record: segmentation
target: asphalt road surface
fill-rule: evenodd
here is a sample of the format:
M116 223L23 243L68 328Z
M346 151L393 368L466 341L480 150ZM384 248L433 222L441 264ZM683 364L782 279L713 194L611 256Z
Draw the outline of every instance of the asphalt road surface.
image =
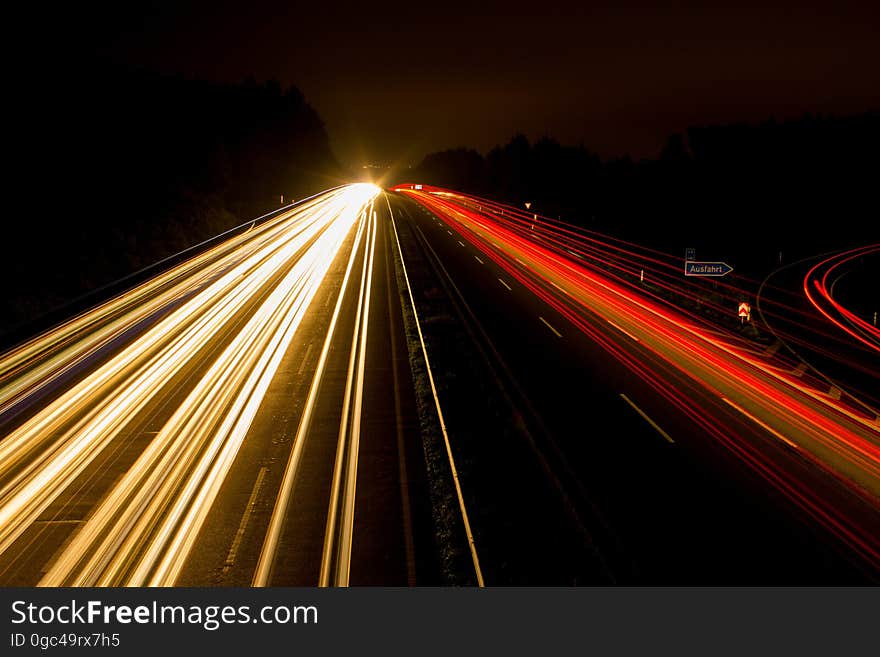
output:
M502 213L475 213L466 202L428 194L383 192L371 184L332 189L254 225L0 355L0 581L4 585L182 585L265 586L591 584L847 584L877 579L880 519L876 427L754 353L743 353L588 269L576 251L565 256L552 250L552 235L523 226L510 230Z
M0 581L7 585L229 584L233 585L410 584L432 581L433 536L424 502L425 477L397 289L392 274L387 204L376 204L377 187L355 184L322 195L237 236L6 354L2 362L0 512Z
M556 459L556 473L569 472L562 485L573 499L616 581L683 583L817 583L866 581L877 576L873 554L878 542L877 490L860 496L816 464L802 446L790 441L730 386L723 397L693 379L693 373L723 389L722 368L707 360L696 362L661 342L661 330L643 326L602 296L573 286L528 248L491 230L487 221L444 209L430 194L409 194L431 211L401 197L399 204L400 221L410 224L415 241L456 291L502 366L516 382L538 434L544 434L540 450ZM810 513L813 498L852 521L869 545L864 556L820 522ZM712 430L720 426L737 441L725 442ZM651 385L639 373L654 372L661 385ZM871 487L877 482L870 469L864 482ZM603 305L617 312L610 321ZM843 424L864 431L844 417ZM793 429L798 441L810 439ZM673 403L683 395L687 404Z

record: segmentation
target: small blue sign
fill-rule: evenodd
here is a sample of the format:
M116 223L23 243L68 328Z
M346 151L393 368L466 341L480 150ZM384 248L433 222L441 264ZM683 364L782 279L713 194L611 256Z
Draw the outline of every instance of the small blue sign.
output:
M685 276L692 276L719 277L729 274L733 271L733 267L723 262L707 262L687 261L685 264Z

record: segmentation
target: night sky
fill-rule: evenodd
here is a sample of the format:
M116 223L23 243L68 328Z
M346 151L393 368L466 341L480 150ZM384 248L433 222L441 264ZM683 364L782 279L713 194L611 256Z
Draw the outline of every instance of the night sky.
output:
M297 84L325 121L335 151L342 163L355 167L365 162L416 164L426 152L458 146L474 147L483 152L519 131L534 139L548 134L565 143L582 143L604 156L656 156L668 134L698 123L797 117L806 112L849 113L880 108L880 22L877 2L827 2L824 7L805 8L803 2L668 3L664 7L634 2L471 2L421 3L375 2L349 7L334 3L251 2L117 3L126 7L77 5L67 37L105 63L226 81L278 79L283 85Z

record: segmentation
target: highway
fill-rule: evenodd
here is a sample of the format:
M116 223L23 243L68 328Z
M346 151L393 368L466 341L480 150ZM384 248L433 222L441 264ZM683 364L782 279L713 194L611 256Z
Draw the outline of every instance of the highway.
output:
M869 397L860 405L832 393L776 352L668 304L668 293L685 297L680 266L650 253L634 266L635 246L605 243L535 214L455 192L358 183L329 190L255 222L152 277L0 355L0 584L53 586L235 586L695 584L850 584L880 578L880 428Z
M379 187L356 183L323 193L263 222L4 354L0 365L0 580L4 585L83 586L163 586L187 584L288 585L415 584L430 561L416 556L431 539L420 463L418 426L408 366L397 285L391 286L391 238Z
M588 248L561 237L562 230L527 212L442 190L419 191L401 185L397 191L422 207L414 209L401 200L401 215L409 217L415 238L442 266L443 274L453 281L507 370L511 371L548 436L544 449L574 473L569 488L584 487L576 497L587 498L603 522L593 521L593 535L609 562L618 551L616 570L621 579L663 581L726 581L819 582L876 578L880 567L880 483L878 465L880 429L873 414L840 403L825 390L814 389L762 353L660 303L648 293L597 266Z

